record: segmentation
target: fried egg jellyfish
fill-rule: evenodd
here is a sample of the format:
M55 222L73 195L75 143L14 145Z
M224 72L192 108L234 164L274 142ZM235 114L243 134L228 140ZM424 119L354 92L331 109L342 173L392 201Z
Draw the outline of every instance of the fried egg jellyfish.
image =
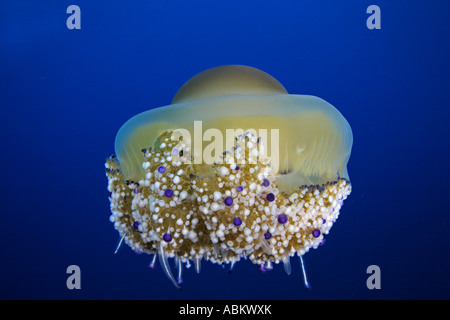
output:
M242 257L260 266L260 271L270 271L275 263L283 262L285 270L290 275L290 258L297 254L301 263L305 287L309 287L302 257L311 248L316 248L324 242L324 238L338 217L341 206L352 190L347 168L353 140L351 128L340 112L327 102L314 96L289 94L278 81L263 71L246 66L230 65L205 70L188 80L179 90L170 105L148 110L133 117L120 128L115 140L115 155L105 161L112 214L110 220L121 237L116 252L124 240L135 252L153 254L149 268L154 268L157 257L167 276L178 289L181 285L183 268L192 266L199 272L202 258L222 265L228 264L230 272ZM169 265L169 258L174 258L177 273L174 277Z

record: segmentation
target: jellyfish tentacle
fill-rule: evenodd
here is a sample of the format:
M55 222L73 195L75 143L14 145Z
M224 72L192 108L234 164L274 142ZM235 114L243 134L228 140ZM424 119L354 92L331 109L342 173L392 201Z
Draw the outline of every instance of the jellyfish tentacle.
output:
M311 290L311 286L308 281L306 271L305 265L303 260L302 255L299 255L298 254L301 265L303 277L305 287L309 290Z
M176 288L180 289L180 287L174 277L170 269L169 263L168 262L168 258L164 247L163 246L162 242L158 250L158 255L159 261L163 270L165 274L174 285Z
M199 274L201 270L201 257L195 257L194 260L195 270L197 274Z
M180 286L183 282L182 276L183 270L183 265L181 259L178 258L177 265L178 273L177 278L177 282Z
M125 233L120 239L118 243L115 251L114 254L117 254L122 245L124 239L127 235L127 233Z
M151 269L154 269L155 268L155 264L157 256L157 253L156 253L152 255L154 256L153 257L149 265L150 270Z
M291 273L291 269L290 258L288 255L287 257L283 259L284 269L286 273L286 274L290 275Z

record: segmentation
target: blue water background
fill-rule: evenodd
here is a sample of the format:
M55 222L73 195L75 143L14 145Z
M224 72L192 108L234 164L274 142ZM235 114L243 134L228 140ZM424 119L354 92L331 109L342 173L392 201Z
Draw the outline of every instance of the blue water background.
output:
M27 1L1 1L0 12L0 295L1 299L438 299L450 299L449 184L450 57L449 18L450 2L445 0L419 1L389 0L334 1L330 0L168 1ZM271 272L262 274L248 261L240 262L231 276L219 266L204 262L199 276L191 269L186 272L184 290L180 292L173 287L159 266L153 271L148 270L149 256L136 254L126 247L113 255L119 236L108 219L110 214L103 161L114 152L114 138L121 125L132 116L151 108L169 104L179 87L193 75L208 68L225 64L243 64L261 69L274 76L292 93L316 95L335 105L351 124L354 136L353 152L348 166L353 189L327 239L326 245L311 251L304 257L313 291L304 290L299 263L293 259L292 274L288 277L280 264ZM81 7L81 30L68 30L66 9L71 3ZM381 30L368 30L366 9L371 3L381 7ZM81 268L81 290L68 290L66 268L73 263ZM374 264L381 268L381 290L368 290L366 268Z

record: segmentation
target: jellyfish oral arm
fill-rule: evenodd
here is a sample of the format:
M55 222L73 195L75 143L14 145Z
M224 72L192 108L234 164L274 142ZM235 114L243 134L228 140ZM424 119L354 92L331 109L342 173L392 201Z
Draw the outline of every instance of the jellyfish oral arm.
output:
M297 253L300 257L311 248L317 248L337 218L342 202L350 192L350 184L344 178L321 185L300 186L292 195L279 191L277 184L277 177L270 174L270 164L244 162L240 165L213 164L212 176L199 177L199 168L177 162L173 157L175 144L168 143L161 149L146 151L145 167L147 172L142 182L124 181L120 171L114 169L115 161L107 161L107 171L110 181L112 215L110 219L122 235L118 248L124 240L137 252L156 253L151 264L152 269L157 254L164 272L176 288L181 286L183 265L192 261L196 272L200 273L202 258L220 264L231 264L230 272L239 258L249 258L264 272L272 269L271 263L283 262L286 273L291 274L290 257ZM257 139L250 134L237 137L237 143L253 142L246 155L251 154L257 145ZM243 157L243 150L236 148L225 154L225 159ZM169 265L169 258L175 258L175 264L178 270L177 279L173 275ZM309 286L303 262L302 264L305 286ZM161 161L161 155L171 158L170 162ZM168 137L172 133L168 132L160 138Z

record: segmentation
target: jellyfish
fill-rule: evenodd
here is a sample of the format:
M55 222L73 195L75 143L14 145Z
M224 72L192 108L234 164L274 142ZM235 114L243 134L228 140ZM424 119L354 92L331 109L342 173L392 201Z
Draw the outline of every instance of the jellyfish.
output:
M311 249L320 247L338 217L343 202L351 192L351 184L347 168L353 140L350 125L337 109L316 96L291 94L272 76L256 68L238 65L227 65L206 70L194 76L179 89L170 105L150 109L131 118L118 131L115 142L115 154L105 161L111 212L110 220L120 235L119 247L124 242L136 252L153 255L149 268L154 268L157 258L163 270L175 287L180 288L184 269L194 265L196 272L200 272L202 260L229 267L230 273L240 259L246 259L257 265L261 272L272 270L274 264L283 263L286 273L291 273L290 259L297 255L301 263L305 287L309 287L302 256ZM170 260L174 260L176 275L172 271Z

